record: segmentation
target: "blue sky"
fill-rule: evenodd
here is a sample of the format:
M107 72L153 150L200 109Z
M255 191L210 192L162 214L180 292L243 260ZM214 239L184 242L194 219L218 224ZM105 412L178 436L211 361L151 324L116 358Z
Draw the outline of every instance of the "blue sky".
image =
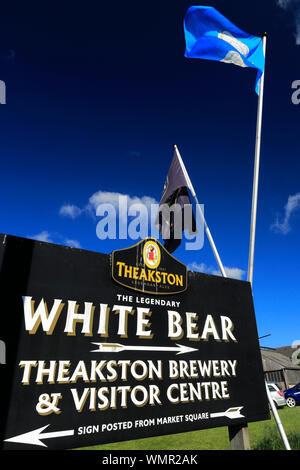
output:
M128 195L129 201L159 201L173 153L173 143L177 144L194 186L200 203L204 204L206 218L221 258L230 275L246 280L247 275L257 99L254 89L256 71L215 62L183 58L185 47L182 24L185 11L193 3L184 1L144 2L134 1L128 2L49 2L20 4L17 8L3 7L0 32L0 79L6 83L6 104L0 107L1 138L0 143L1 164L0 183L1 232L107 253L134 244L133 240L99 240L95 231L100 218L95 215L95 201L110 202L119 194ZM299 138L300 106L292 103L292 83L300 78L300 2L295 0L216 1L201 3L214 6L240 28L255 35L268 31L260 173L254 269L253 292L259 335L272 334L260 344L271 347L287 345L300 338L299 240L300 232ZM190 267L214 274L218 268L206 238L203 248L197 251L186 251L183 243L173 255Z

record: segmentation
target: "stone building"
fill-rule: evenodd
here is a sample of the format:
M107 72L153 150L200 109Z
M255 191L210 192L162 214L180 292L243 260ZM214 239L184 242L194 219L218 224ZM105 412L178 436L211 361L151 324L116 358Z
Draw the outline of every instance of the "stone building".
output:
M267 381L275 382L283 389L287 389L300 382L300 367L292 362L290 358L287 354L288 350L285 350L286 354L278 351L283 348L271 349L261 348L261 353L264 373Z

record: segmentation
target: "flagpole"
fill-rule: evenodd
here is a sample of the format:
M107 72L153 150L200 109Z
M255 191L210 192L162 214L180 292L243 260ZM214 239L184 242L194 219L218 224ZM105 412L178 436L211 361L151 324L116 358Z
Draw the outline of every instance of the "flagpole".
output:
M181 166L182 170L187 181L192 195L195 201L196 207L204 225L204 228L209 241L216 260L218 264L220 270L223 277L227 277L226 273L215 245L215 244L208 226L205 219L197 198L196 194L190 179L176 144L174 144L174 148Z
M262 117L263 104L264 82L264 71L260 80L257 116L256 138L255 153L254 171L253 182L253 187L252 202L251 217L250 240L249 249L248 272L247 279L252 285L253 281L254 249L255 245L255 238L256 222L257 202L258 189L259 169L260 155L261 139ZM291 450L289 442L286 435L279 416L273 402L266 382L267 397L283 442L286 450ZM264 55L266 58L266 47L267 33L264 33L262 40Z
M250 238L249 247L248 270L247 280L252 284L253 280L254 253L255 243L256 220L257 208L258 186L261 141L262 115L263 105L264 83L264 75L265 75L264 71L260 79L259 92L257 114L256 139L255 148L255 159L254 166L253 185L252 200L251 217ZM267 35L265 32L262 38L262 42L264 54L266 57L266 43Z

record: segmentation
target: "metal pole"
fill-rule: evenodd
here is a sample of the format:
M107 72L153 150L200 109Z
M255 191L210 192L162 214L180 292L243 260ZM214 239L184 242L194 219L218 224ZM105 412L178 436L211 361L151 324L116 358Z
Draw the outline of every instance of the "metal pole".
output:
M286 435L282 424L277 410L275 405L271 397L271 395L268 387L266 382L266 389L268 398L274 417L279 431L286 450L291 450L291 448L288 440Z
M251 218L250 239L249 249L248 270L248 274L247 279L252 285L253 281L254 250L255 244L256 217L257 209L257 201L258 189L259 169L260 155L261 139L262 117L264 85L264 72L260 79L259 95L258 99L257 120L256 134L255 155L252 200ZM270 392L266 383L267 396L280 434L286 450L291 450L290 446L275 405L271 397ZM266 58L266 44L267 34L264 33L262 40L264 55Z
M208 226L204 217L204 215L199 204L198 199L186 169L176 144L174 144L174 148L176 152L177 156L182 168L185 177L188 183L189 187L190 190L193 197L199 214L204 225L204 228L210 244L216 260L218 264L220 270L223 277L227 277L226 273L215 245L214 241L211 234Z
M262 115L263 105L264 81L264 71L260 79L259 94L258 100L257 119L256 133L255 154L254 171L253 182L252 202L251 217L250 240L249 247L248 274L247 279L252 285L253 277L254 254L255 240L256 221L258 188L259 170L260 155L261 139ZM266 41L267 37L266 33L262 36L262 41L264 54L266 57Z

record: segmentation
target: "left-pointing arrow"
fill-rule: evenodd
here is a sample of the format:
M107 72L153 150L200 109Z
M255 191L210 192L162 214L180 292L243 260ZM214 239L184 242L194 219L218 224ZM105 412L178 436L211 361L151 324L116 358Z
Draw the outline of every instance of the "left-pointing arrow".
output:
M210 416L211 418L216 417L226 417L232 419L234 419L246 417L240 413L240 410L244 407L242 406L240 407L234 407L230 408L223 412L211 413Z
M35 445L47 447L47 445L40 441L46 439L53 438L69 436L74 435L74 430L70 430L50 432L44 433L43 432L49 425L49 424L45 426L11 438L5 440L5 442L13 442L18 443Z

